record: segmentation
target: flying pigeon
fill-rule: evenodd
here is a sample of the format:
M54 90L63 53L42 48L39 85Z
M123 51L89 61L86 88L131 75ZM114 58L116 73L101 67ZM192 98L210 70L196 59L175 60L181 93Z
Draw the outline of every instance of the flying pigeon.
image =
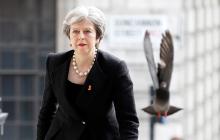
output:
M169 89L172 72L173 67L174 51L172 37L169 31L165 31L165 34L162 34L162 40L160 46L160 61L157 68L154 59L152 45L150 38L150 35L148 31L145 32L144 43L144 51L148 64L149 70L153 83L155 94L153 98L153 102L150 106L143 108L144 111L152 115L157 115L158 117L165 116L165 117L172 114L177 112L178 111L182 109L171 105L170 105L169 101L170 97L170 94Z

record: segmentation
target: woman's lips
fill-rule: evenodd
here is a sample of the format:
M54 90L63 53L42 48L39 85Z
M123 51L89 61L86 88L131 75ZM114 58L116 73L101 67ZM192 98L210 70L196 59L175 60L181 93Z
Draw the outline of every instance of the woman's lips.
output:
M86 44L80 43L82 44L77 45L81 47L82 47L86 45Z

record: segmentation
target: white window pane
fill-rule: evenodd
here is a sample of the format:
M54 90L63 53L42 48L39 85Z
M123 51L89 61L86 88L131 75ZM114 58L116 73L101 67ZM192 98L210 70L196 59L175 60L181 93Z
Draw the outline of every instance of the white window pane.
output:
M194 94L195 96L193 89L191 88L189 89L188 89L186 94L187 96L187 102L186 100L187 104L187 107L189 111L192 111L194 108Z
M211 76L208 76L205 80L205 90L206 98L209 98L211 95L213 91L212 86L212 80Z
M204 137L202 131L199 131L197 135L197 138L195 139L200 140L204 140Z
M191 113L190 116L188 118L187 126L187 130L186 130L188 135L193 135L194 133L194 126L195 128L194 124L195 122L194 117Z
M203 102L204 98L204 83L201 81L199 81L196 87L196 93L197 99L196 97L197 104L201 104Z
M219 11L219 6L216 6L219 4L216 4L213 8L213 18L214 16L213 21L215 23L212 23L216 26L218 26L220 21L218 17L220 16Z
M186 49L187 53L186 51L187 58L192 59L194 56L195 58L195 48L196 50L195 43L195 38L192 36L190 36L187 38L188 42L187 47L186 45L187 49L186 47L187 51Z
M197 113L197 128L201 128L204 122L204 115L203 106L199 106Z
M198 79L200 79L204 78L204 73L205 75L204 70L205 67L204 62L204 58L203 57L199 57L197 60L196 66L197 64L197 70L196 74Z
M187 84L191 84L189 85L193 84L193 83L195 80L195 65L193 61L190 61L187 65Z
M203 8L201 7L199 8L198 9L197 13L198 11L197 20L198 18L197 22L198 20L197 24L198 22L197 26L198 30L200 30L204 29L205 21L204 17L205 19L204 15L205 13Z
M213 85L213 91L216 92L217 90L217 93L220 88L219 87L220 84L219 81L220 81L219 78L219 72L214 72L212 77Z
M200 55L203 53L204 53L205 49L205 45L204 47L205 43L205 39L203 34L198 34L197 37L197 43L198 45L197 46L196 53Z
M216 92L213 96L212 107L213 105L213 112L214 112L218 113L219 111L219 95L218 94L220 93ZM216 114L216 116L217 116L217 115Z
M205 57L205 65L206 63L205 69L206 75L207 75L211 74L213 69L212 60L212 56L207 54Z
M205 140L212 140L212 130L211 123L207 123L207 126L205 128L206 131L205 132L206 136L205 134Z
M189 10L187 14L188 14L187 17L188 17L187 22L188 20L187 27L187 31L190 33L195 31L195 18L196 20L195 15L195 11L193 10Z
M211 8L207 8L205 13L206 15L206 21L205 19L206 23L206 28L211 28L213 23L212 9ZM207 1L209 0L205 0Z
M220 60L219 56L219 52L217 51L213 51L212 56L213 70L214 71L218 69L220 64L219 58Z
M206 121L207 121L211 118L212 112L212 106L210 100L208 100L205 104L205 110L206 114L205 112Z

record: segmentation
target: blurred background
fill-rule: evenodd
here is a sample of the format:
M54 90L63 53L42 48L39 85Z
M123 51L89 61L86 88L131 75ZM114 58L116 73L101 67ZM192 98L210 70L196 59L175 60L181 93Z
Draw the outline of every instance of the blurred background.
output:
M106 15L107 23L107 29L105 37L102 42L100 49L108 51L126 61L134 84L134 91L137 111L140 121L140 125L139 129L140 133L139 140L220 140L220 75L220 0L110 0L1 0L0 3L0 109L0 128L4 129L4 134L1 130L0 140L32 140L36 139L36 125L44 87L45 61L48 52L58 52L70 49L67 38L62 34L62 22L66 13L71 9L78 5L93 5L103 10ZM157 120L140 110L151 103L151 88L152 83L143 51L143 37L145 29L150 31L156 60L158 59L158 51L161 35L167 28L173 34L175 54L174 59L174 69L171 86L171 103L185 109L165 119Z

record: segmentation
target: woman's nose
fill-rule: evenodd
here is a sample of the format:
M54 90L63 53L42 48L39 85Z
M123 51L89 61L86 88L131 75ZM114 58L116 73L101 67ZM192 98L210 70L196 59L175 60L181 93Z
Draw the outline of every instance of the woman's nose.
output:
M84 32L81 31L79 35L80 40L81 39L84 39L85 37Z

